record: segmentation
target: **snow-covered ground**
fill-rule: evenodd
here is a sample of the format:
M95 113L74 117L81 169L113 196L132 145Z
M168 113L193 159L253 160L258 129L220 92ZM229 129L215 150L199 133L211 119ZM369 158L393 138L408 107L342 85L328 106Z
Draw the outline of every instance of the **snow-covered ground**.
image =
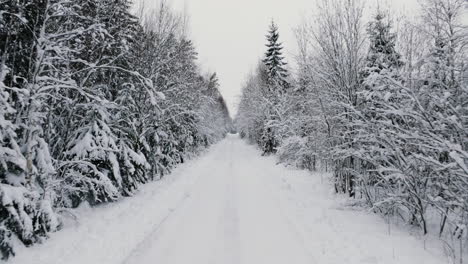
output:
M406 230L388 226L379 216L343 207L343 200L332 194L332 190L323 175L311 175L307 172L289 169L275 163L274 157L261 157L259 151L245 143L236 136L232 135L210 149L205 155L181 166L161 181L146 185L135 197L96 208L81 208L77 210L78 220L69 222L64 230L56 233L43 244L21 249L11 263L20 264L91 264L143 264L148 263L171 264L230 264L255 264L348 263L359 264L363 263L434 264L448 263L441 249L435 247L436 243L426 243L408 234Z

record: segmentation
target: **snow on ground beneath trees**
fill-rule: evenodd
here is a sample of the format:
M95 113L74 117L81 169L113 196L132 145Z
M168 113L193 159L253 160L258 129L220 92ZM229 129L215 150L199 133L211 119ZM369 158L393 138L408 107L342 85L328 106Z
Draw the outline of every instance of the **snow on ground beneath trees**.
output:
M437 264L449 263L438 243L434 240L429 243L408 234L408 230L397 227L389 227L381 217L345 206L347 200L334 195L325 174L314 174L277 165L274 157L262 157L256 148L248 145L235 135L230 135L199 158L182 165L162 180L147 185L135 196L115 203L92 208L82 207L76 210L77 221L68 221L62 231L52 234L50 239L39 245L28 248L20 248L11 263L20 264L72 264L85 263L108 264L157 263L166 264L209 263L237 264L250 263L332 264L354 263Z

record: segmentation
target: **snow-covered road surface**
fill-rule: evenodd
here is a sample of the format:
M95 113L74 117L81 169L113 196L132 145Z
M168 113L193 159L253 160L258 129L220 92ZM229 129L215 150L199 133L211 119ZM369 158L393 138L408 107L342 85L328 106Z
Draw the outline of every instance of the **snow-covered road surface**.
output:
M362 263L435 264L448 263L440 249L424 246L422 241L407 234L407 231L389 227L380 217L361 211L354 211L340 205L342 200L334 196L327 181L319 174L312 175L304 171L294 170L275 164L274 157L262 157L258 150L231 134L200 158L182 165L163 180L146 185L138 195L120 202L95 208L79 208L77 222L68 222L65 229L52 235L44 244L21 250L11 263L58 264L108 264L211 264L293 264Z

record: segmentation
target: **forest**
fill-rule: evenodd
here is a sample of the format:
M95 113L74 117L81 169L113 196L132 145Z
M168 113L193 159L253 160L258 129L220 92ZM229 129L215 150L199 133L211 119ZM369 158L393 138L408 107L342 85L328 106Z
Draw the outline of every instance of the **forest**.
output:
M454 243L461 251L467 236L468 207L468 29L466 22L467 1L461 0L420 0L421 14L414 18L402 17L383 7L372 10L369 18L365 15L366 1L325 1L319 1L315 15L294 30L299 48L295 65L286 63L277 25L273 21L267 35L267 51L257 68L246 80L235 122L241 137L260 147L264 155L275 154L280 163L312 171L326 171L331 173L335 193L346 193L358 205L366 207L388 219L397 219L419 229L422 234L434 234Z
M170 0L153 1L150 8L130 0L0 0L0 260L21 263L188 263L412 263L466 263L468 244L468 2L464 0L420 0L418 9L405 16L394 9L396 4L372 6L367 0L316 0L314 11L292 30L298 48L293 57L288 55L291 48L283 44L285 16L262 22L271 10L229 1L231 10L253 10L254 15L238 14L243 21L224 21L222 12L210 7L210 1L189 1L198 8L178 10ZM237 108L229 108L234 92L225 88L237 85L222 80L235 80L234 72L247 71L234 60L255 49L255 39L248 39L242 24L254 21L267 28L264 52L243 84ZM203 69L205 58L197 50L211 47L226 48L225 72L221 63L217 73ZM192 34L190 15L199 13L208 23L196 23L199 32ZM202 38L207 36L212 46L199 45ZM214 51L207 59L221 61ZM238 36L239 42L232 42L227 34ZM251 48L242 50L246 41Z
M86 202L93 206L116 201L135 194L142 184L162 178L178 165L224 137L231 128L231 120L224 100L220 93L218 79L215 73L204 73L198 65L196 48L187 35L187 22L184 16L174 11L163 1L156 10L132 12L132 2L128 0L0 0L0 255L4 260L15 255L14 245L17 240L27 246L43 241L53 232L62 228L61 216L73 214L72 209Z

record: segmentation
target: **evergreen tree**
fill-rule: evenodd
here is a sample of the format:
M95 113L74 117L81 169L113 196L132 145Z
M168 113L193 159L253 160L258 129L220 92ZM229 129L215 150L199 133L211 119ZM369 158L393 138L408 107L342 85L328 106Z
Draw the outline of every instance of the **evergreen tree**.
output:
M282 51L283 47L279 41L279 34L277 25L272 21L267 37L268 44L266 44L267 48L268 48L263 61L266 66L270 85L277 84L285 88L286 88L288 84L287 80L288 74L285 68L286 63L284 62L284 58L282 55Z
M367 57L366 69L363 75L364 78L368 77L372 72L379 73L383 70L394 69L402 67L403 63L401 60L401 55L395 51L396 39L396 34L391 32L391 23L387 18L387 17L382 11L378 10L374 18L374 21L371 21L368 26L367 31L370 41L369 53Z
M0 26L3 30L1 42L3 47L1 77L2 85L1 91L4 102L13 107L15 111L8 111L8 107L2 110L3 118L1 127L8 128L5 135L0 137L7 148L11 148L6 157L2 157L3 169L0 170L0 194L3 205L0 214L0 239L6 243L0 243L0 252L3 258L7 258L14 253L12 246L8 242L13 235L27 246L34 243L51 231L55 231L59 226L59 220L53 210L54 194L51 184L56 171L44 130L47 113L47 101L51 95L50 90L57 83L52 58L55 52L54 48L58 47L59 40L50 38L50 29L55 26L53 17L58 17L57 12L65 12L67 0L57 0L52 3L45 1L30 2L14 1L1 4L0 9L12 10L12 13L1 13ZM17 159L14 163L7 157L14 154ZM16 34L23 31L24 35ZM62 65L56 65L58 69ZM62 84L67 82L63 80Z
M375 19L368 24L367 32L370 42L369 50L365 63L365 67L361 74L363 89L357 93L358 105L350 109L352 119L350 126L353 143L340 151L348 153L355 162L354 166L347 169L357 171L353 178L362 190L366 193L366 197L370 196L368 187L379 181L377 173L369 172L376 170L376 164L391 162L397 158L393 152L393 148L389 146L387 138L397 138L390 136L395 131L394 126L395 122L403 121L388 108L394 107L404 109L406 103L405 96L401 94L397 86L392 85L392 80L399 84L399 70L403 65L400 54L395 50L396 40L396 35L391 32L392 28L390 21L386 21L386 15L378 9Z
M382 85L382 83L387 83L386 78L394 79L400 82L400 70L403 65L400 54L395 50L396 42L396 34L391 32L392 26L386 15L379 9L373 20L368 25L367 32L370 42L369 50L366 59L365 69L361 72L361 76L364 87L363 91L358 93L359 106L356 108L361 110L364 118L370 120L377 117L378 108L383 104L382 100L386 101L385 96L389 96L391 91L387 89L389 85ZM355 117L359 119L359 115Z

